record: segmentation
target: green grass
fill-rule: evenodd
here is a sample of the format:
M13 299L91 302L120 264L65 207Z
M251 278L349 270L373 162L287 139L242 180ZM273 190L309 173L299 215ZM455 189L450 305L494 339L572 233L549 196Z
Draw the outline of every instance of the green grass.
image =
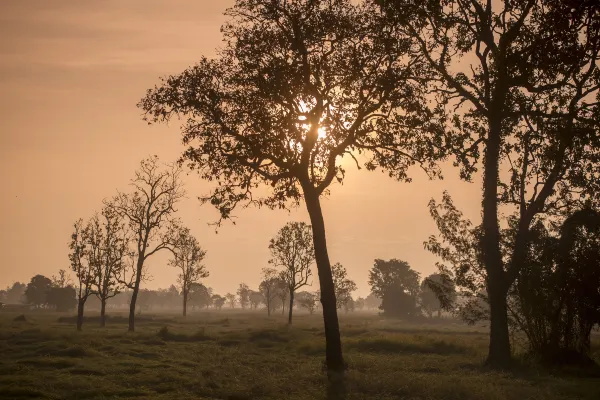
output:
M342 338L348 369L343 378L332 377L335 384L330 384L323 369L324 337L321 316L296 315L293 326L289 328L281 316L268 317L260 312L244 313L225 311L196 313L185 318L168 314L146 315L139 319L136 333L127 333L126 317L115 315L109 319L107 328L98 328L98 317L92 316L86 320L83 332L76 332L73 318L51 314L31 314L23 321L15 321L16 314L0 313L0 398L98 399L145 398L162 399L359 399L363 400L495 399L600 399L600 375L594 372L569 369L550 370L522 361L513 371L500 373L486 370L482 365L488 345L486 331L459 325L415 325L367 314L341 315ZM596 359L600 359L597 340L594 344Z

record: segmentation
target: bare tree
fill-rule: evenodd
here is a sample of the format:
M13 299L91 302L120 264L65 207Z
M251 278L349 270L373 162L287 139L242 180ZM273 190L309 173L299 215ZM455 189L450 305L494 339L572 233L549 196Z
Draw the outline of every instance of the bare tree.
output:
M128 194L120 193L110 202L105 203L119 214L126 217L135 242L135 277L133 281L129 318L129 331L135 331L135 309L141 280L143 276L144 264L147 259L161 250L169 249L175 227L173 216L175 212L175 205L184 197L184 191L180 179L181 169L175 164L169 164L161 168L158 157L154 156L141 161L140 167L135 173L135 177L132 181L133 192Z
M127 260L130 255L130 238L128 235L126 224L122 216L115 212L114 206L104 206L101 214L102 222L100 223L98 214L93 217L94 224L96 228L101 230L102 234L100 238L101 242L101 247L98 261L95 265L94 278L93 284L95 288L94 292L101 304L100 319L100 324L103 328L106 324L106 304L109 299L119 294L124 285L119 282L119 278Z
M100 245L96 234L93 230L93 224L89 223L84 227L83 220L80 219L74 223L74 231L71 236L69 259L71 264L71 268L75 273L77 280L77 295L78 299L77 318L77 331L82 330L85 301L93 294L93 284L95 273L95 267L97 260L97 256L96 252Z
M199 283L200 279L208 277L209 273L206 268L202 263L206 255L206 251L201 248L197 239L193 237L189 229L183 227L178 229L176 236L173 239L173 256L169 262L170 265L180 270L178 277L178 283L181 287L183 299L183 316L186 316L190 287L195 283Z
M294 300L294 294L297 289L309 284L308 281L312 274L311 267L315 260L315 256L312 238L312 230L310 226L303 222L293 222L285 225L270 242L269 248L271 252L271 258L269 262L275 266L283 269L280 274L281 279L286 282L289 294L289 308L288 323L292 324L292 315Z

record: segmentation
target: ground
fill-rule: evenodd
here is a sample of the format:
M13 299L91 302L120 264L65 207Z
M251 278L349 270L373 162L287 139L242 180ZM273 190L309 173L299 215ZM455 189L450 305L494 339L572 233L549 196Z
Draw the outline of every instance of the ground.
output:
M261 311L243 313L230 310L193 313L186 318L167 314L139 315L136 333L128 333L125 316L113 315L106 328L99 329L97 316L91 315L85 322L83 332L76 332L73 317L57 314L29 313L21 321L17 314L0 313L0 398L103 399L137 398L168 399L355 399L366 400L405 399L418 400L441 399L495 399L600 399L600 375L593 369L571 369L549 370L521 360L512 371L500 373L486 370L483 363L488 343L485 330L457 324L415 324L386 319L374 314L353 313L340 316L343 343L348 369L343 379L333 377L337 384L330 385L323 369L324 339L321 316L304 314L295 316L293 326L288 327L283 316L268 317ZM600 345L595 337L595 359L600 360Z

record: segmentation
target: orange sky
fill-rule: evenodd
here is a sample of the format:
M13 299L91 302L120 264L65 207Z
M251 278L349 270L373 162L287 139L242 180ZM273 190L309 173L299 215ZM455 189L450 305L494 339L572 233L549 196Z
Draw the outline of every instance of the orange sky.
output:
M50 276L62 268L68 269L68 242L73 222L80 217L86 218L101 207L101 200L127 188L127 183L140 160L155 153L164 161L174 160L182 150L177 127L145 125L135 105L148 89L158 82L158 76L180 72L204 55L211 55L220 44L219 26L223 21L222 12L233 0L114 0L92 1L68 0L0 0L0 166L2 173L0 251L0 287L16 281L28 281L36 272ZM331 261L343 263L359 286L358 295L368 295L368 272L375 258L401 258L423 274L433 273L435 258L423 249L423 241L436 231L427 209L429 198L440 198L443 190L448 189L459 206L473 219L479 215L480 185L459 182L456 170L448 168L444 182L430 182L416 169L413 184L398 184L380 173L350 170L345 186L334 186L330 197L323 202ZM256 289L260 281L260 269L268 265L268 240L289 220L309 220L303 208L290 213L253 209L237 212L237 225L225 225L217 234L206 224L217 219L217 212L208 206L201 207L195 198L205 192L206 186L194 176L186 178L188 198L180 207L179 215L192 230L208 253L206 263L211 275L205 283L221 294L233 291L241 281ZM166 287L175 282L177 272L166 265L168 253L149 259L151 281L142 285L149 288ZM311 290L319 289L315 280Z

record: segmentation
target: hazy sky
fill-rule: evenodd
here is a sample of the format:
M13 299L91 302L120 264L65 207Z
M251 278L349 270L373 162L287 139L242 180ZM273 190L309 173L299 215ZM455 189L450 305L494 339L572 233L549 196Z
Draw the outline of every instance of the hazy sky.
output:
M37 272L51 277L61 268L68 269L68 243L74 221L80 217L87 218L101 207L102 199L126 188L141 158L155 154L165 161L175 160L182 150L177 127L148 126L142 121L136 103L161 76L180 72L220 45L222 13L233 0L89 0L1 0L0 5L0 166L2 173L0 251L0 287L17 280L26 282ZM330 197L323 202L331 261L343 263L357 283L360 295L368 294L368 272L375 258L401 258L423 274L434 272L435 258L423 249L423 240L437 232L426 208L429 198L440 198L444 189L448 189L459 206L472 218L479 217L480 185L459 182L456 170L448 168L444 182L431 182L416 169L412 184L399 184L381 173L350 170L344 186L334 186ZM193 175L185 179L188 198L180 207L179 214L208 252L206 263L211 275L205 283L221 294L234 290L241 281L256 289L260 281L260 270L267 265L269 240L287 220L309 220L303 208L291 213L252 209L237 212L237 225L226 224L217 235L207 223L217 219L217 212L209 206L200 206L195 197L206 192L206 186ZM149 259L151 281L142 285L149 288L166 287L175 282L177 272L166 265L168 253ZM318 289L316 279L311 290Z

